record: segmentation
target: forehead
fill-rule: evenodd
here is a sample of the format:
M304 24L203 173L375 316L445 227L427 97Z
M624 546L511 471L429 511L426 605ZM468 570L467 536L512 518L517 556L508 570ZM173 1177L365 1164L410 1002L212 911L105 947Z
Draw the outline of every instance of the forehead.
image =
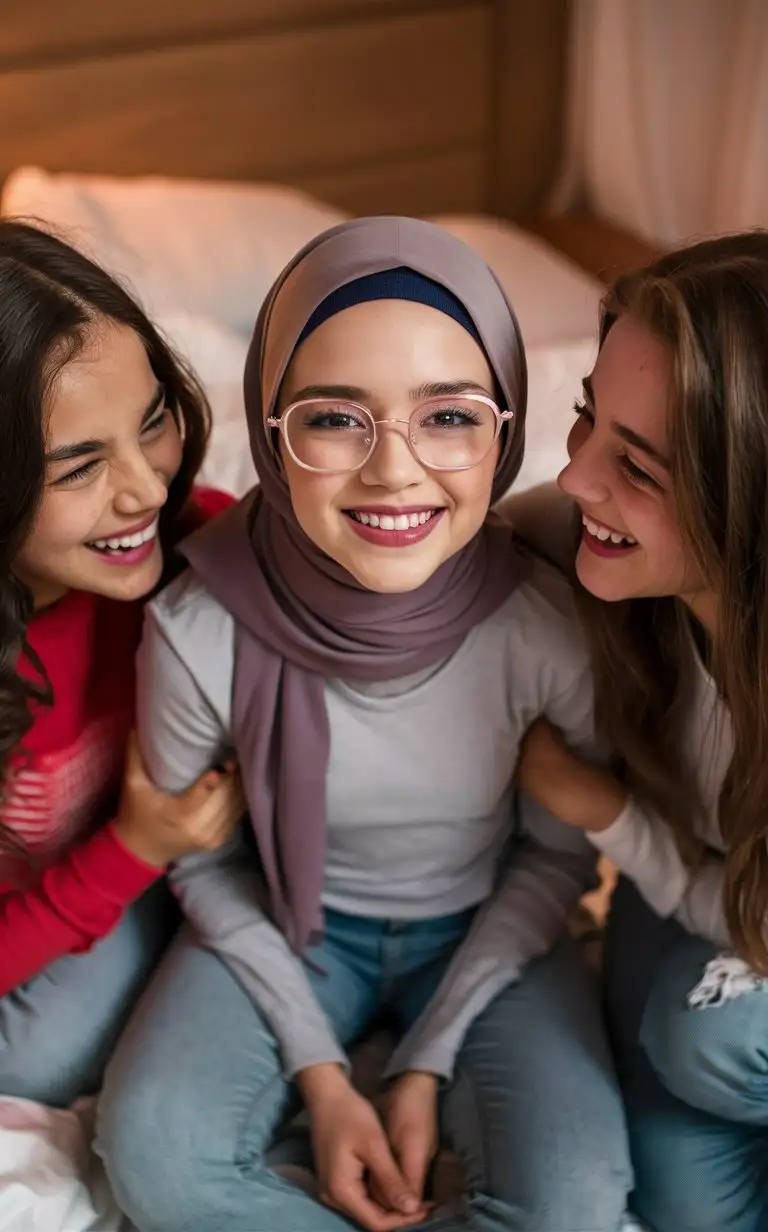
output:
M134 420L145 408L157 384L141 339L128 326L110 322L100 322L91 328L77 354L59 370L52 384L48 404L47 436L49 444L92 438L104 439L119 431L122 420Z
M443 312L420 303L398 300L381 300L362 303L339 312L324 322L296 349L288 369L287 378L294 387L322 380L370 387L388 376L396 375L409 380L424 380L449 373L482 381L489 379L489 367L482 349L463 326Z
M666 445L670 359L667 348L641 323L624 313L612 326L599 352L591 378L597 413L632 429L663 451Z

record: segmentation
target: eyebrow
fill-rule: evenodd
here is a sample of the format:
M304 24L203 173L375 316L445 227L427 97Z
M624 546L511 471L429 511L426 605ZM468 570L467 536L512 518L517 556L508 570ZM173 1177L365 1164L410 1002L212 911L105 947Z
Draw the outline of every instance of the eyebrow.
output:
M106 446L106 441L95 439L89 439L61 446L47 453L45 459L47 465L70 461L102 451ZM142 428L154 414L165 397L165 388L162 384L158 384L151 400L142 412L141 424Z
M630 428L614 420L610 425L612 430L627 443L643 452L665 469L670 470L670 460L645 438ZM592 383L590 377L585 377L582 381L583 390L586 399L591 408L595 408L595 401Z
M462 379L448 382L426 382L408 392L411 400L418 401L433 397L450 396L457 396L468 393L479 393L489 396L493 395L481 384L473 380ZM291 395L291 401L296 402L307 399L318 398L338 398L363 403L372 397L371 391L361 387L346 385L307 385Z

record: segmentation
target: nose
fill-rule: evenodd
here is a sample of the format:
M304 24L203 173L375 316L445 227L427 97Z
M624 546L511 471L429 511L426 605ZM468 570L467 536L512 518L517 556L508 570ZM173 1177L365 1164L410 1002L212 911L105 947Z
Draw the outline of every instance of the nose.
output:
M610 499L611 493L607 466L600 447L593 433L575 449L573 439L575 428L569 437L568 446L570 461L558 476L557 482L561 490L575 499L586 504L597 505Z
M162 507L167 499L167 486L162 475L153 468L141 449L136 449L130 456L123 459L116 475L114 502L115 508L122 514L131 515L144 513Z
M401 426L400 421L388 421L377 425L377 440L372 454L360 472L361 481L368 486L385 488L391 492L422 482L426 470L412 452L407 434L407 423Z

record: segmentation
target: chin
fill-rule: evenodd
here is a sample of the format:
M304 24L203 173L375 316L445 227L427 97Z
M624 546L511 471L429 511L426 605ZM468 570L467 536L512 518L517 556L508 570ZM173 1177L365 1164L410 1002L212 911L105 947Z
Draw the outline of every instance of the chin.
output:
M162 575L163 559L159 549L148 561L135 567L101 565L97 575L92 573L88 581L84 581L78 588L89 591L107 598L125 602L137 601L149 595L159 584Z
M611 562L604 565L599 564L592 558L585 562L580 551L576 561L576 573L579 581L586 591L598 599L609 603L629 600L640 596L636 583L632 585L626 576L622 577L617 569L617 562Z
M432 576L441 562L432 567L414 562L410 564L403 562L382 563L372 568L370 560L360 567L356 567L355 561L342 562L344 566L361 585L372 592L384 594L400 594L417 590Z

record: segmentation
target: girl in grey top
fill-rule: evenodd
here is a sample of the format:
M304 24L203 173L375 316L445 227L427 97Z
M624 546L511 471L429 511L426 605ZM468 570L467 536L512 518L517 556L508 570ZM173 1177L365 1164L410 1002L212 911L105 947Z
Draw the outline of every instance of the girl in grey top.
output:
M589 670L565 582L521 551L501 525L487 518L489 504L514 478L522 455L526 367L515 318L492 274L476 254L438 228L406 219L368 219L329 231L299 254L277 282L260 313L246 371L246 402L261 488L185 548L193 570L156 601L148 619L138 678L142 750L158 783L175 791L234 747L240 762L251 815L238 846L224 854L181 862L174 879L192 930L181 937L116 1054L102 1100L100 1143L118 1199L139 1229L209 1232L346 1232L354 1226L386 1230L418 1223L431 1231L535 1227L542 1232L617 1232L630 1182L620 1108L591 981L566 931L568 915L593 877L594 857L585 838L511 790L517 752L528 724L544 713L586 757L594 753ZM387 1099L378 1113L349 1083L346 1051L385 1009L394 1017L399 1043L389 1065ZM308 1106L321 1203L272 1169L267 1154L299 1091ZM428 1171L438 1144L438 1103L445 1132L465 1165L466 1201L462 1212L433 1216L427 1199Z

